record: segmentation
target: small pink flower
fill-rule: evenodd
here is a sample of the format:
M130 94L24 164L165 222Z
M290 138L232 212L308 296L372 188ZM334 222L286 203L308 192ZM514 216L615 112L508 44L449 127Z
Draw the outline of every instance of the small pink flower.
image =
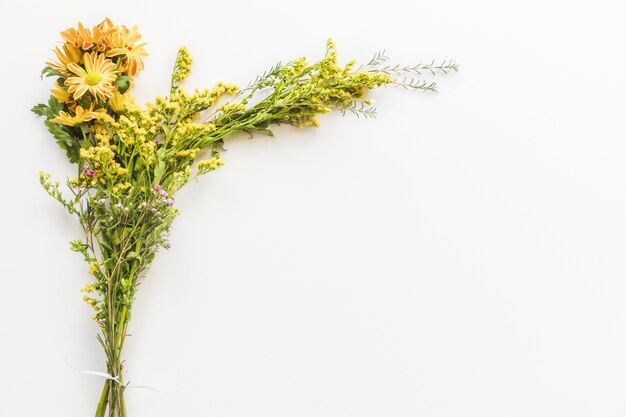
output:
M95 171L85 168L83 171L83 173L89 176L93 176L92 177L95 175Z
M167 203L169 206L173 206L174 204L174 199L173 201L170 197L168 200L167 198Z
M162 197L167 197L168 195L168 193L164 190L160 190L159 192Z
M154 186L154 190L155 188L158 192L159 191L163 188L159 185L161 184L157 184Z

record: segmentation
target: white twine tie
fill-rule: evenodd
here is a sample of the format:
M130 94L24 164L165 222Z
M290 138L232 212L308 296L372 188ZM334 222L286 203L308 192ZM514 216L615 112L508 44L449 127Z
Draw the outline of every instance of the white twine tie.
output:
M156 388L151 386L130 384L131 383L123 384L119 381L119 376L113 376L105 372L93 371L84 371L77 368L68 362L68 365L76 371L82 374L96 376L103 378L106 380L110 380L115 382L121 385L125 388L129 388L146 389L156 392L161 392Z

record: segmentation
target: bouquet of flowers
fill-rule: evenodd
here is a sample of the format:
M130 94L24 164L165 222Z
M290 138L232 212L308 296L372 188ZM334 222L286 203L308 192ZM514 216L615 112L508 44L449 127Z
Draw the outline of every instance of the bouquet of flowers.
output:
M389 65L385 53L378 53L366 64L359 66L353 61L339 66L334 41L328 40L324 57L311 65L304 57L274 66L244 88L221 82L211 88L188 93L180 86L190 73L192 57L184 46L178 52L173 69L169 94L143 106L136 105L130 91L147 55L137 27L116 26L109 18L90 28L81 24L60 32L64 43L54 49L55 59L47 62L41 76L56 78L48 103L35 105L31 111L45 118L44 124L77 169L75 177L66 181L67 191L61 192L60 181L53 181L48 173L40 172L40 182L44 189L77 219L84 233L82 238L71 242L71 249L84 257L91 278L81 289L85 302L91 306L101 331L97 336L106 356L106 377L95 416L126 417L122 354L138 283L160 248L169 248L168 237L173 220L180 212L174 201L176 193L191 180L215 170L225 163L221 155L225 138L237 132L272 135L271 125L288 124L300 127L318 126L317 115L337 110L367 117L375 115L374 100L363 98L368 91L381 86L395 85L414 90L435 91L436 83L412 78L412 74L456 71L459 67L452 61L407 66Z

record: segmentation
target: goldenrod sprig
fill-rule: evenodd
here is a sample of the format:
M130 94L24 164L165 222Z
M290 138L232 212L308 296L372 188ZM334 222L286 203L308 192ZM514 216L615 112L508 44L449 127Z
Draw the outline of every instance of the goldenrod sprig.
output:
M191 70L192 58L187 48L182 46L178 51L171 79L170 93L173 93L180 83L184 81L188 77Z

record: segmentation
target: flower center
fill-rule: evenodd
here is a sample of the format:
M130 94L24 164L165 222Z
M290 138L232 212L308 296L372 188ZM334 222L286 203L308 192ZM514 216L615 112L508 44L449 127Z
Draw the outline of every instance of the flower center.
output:
M100 74L96 73L88 73L85 78L85 83L91 86L97 85L100 81L101 81L102 77Z

